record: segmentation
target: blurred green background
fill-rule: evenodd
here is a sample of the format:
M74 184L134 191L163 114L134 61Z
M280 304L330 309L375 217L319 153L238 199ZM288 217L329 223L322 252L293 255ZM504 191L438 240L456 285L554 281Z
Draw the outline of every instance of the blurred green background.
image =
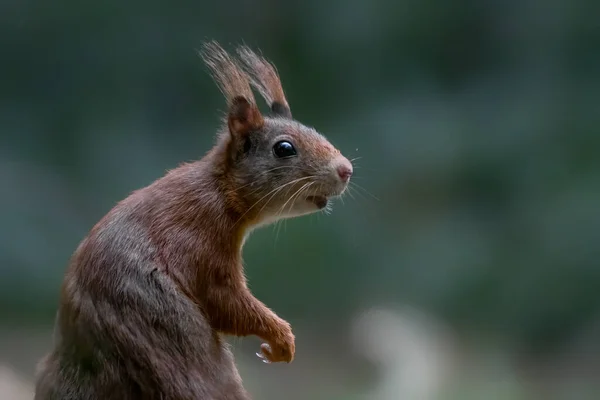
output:
M331 216L319 215L288 221L278 229L265 228L252 235L244 250L252 292L293 324L297 337L297 359L290 365L263 365L255 356L258 339L232 340L244 380L256 399L372 399L600 399L600 249L600 2L589 0L527 0L271 1L64 1L3 0L0 5L0 366L0 399L19 399L14 387L22 380L27 394L37 359L49 348L60 283L68 259L86 233L116 202L184 161L200 158L211 146L225 103L196 53L204 40L215 39L228 48L242 42L259 49L277 65L295 118L320 130L351 159L357 157L354 194L337 203Z

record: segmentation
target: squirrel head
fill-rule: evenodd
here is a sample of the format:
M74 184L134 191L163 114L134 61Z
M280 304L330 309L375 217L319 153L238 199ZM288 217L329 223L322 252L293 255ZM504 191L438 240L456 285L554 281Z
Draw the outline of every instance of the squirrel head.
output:
M346 189L353 171L352 163L321 134L314 129L294 120L282 88L280 79L274 66L245 46L238 47L236 60L232 57L215 42L206 43L201 54L228 103L226 123L219 137L222 176L228 180L228 195L247 214L259 223L267 223L283 218L288 218L329 209L331 199L342 195ZM264 117L255 102L251 87L255 88L268 103L271 113Z

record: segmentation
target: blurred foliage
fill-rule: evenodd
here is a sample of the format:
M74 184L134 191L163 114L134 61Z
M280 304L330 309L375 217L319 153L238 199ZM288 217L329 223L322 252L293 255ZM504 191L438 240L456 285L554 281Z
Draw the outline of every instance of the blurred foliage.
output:
M211 146L225 103L194 52L204 40L214 38L225 44L244 42L259 49L277 65L295 117L326 134L350 158L357 158L356 186L330 216L310 216L256 232L246 246L247 273L255 294L292 321L329 326L333 333L356 310L378 302L404 302L428 310L453 326L493 335L500 342L533 351L560 349L586 337L598 337L600 205L600 2L590 0L456 1L329 1L277 2L272 0L215 2L105 1L101 2L6 0L0 3L0 77L0 175L3 189L0 199L0 317L29 323L52 322L64 269L72 251L95 222L128 193L153 181L180 162L199 158Z

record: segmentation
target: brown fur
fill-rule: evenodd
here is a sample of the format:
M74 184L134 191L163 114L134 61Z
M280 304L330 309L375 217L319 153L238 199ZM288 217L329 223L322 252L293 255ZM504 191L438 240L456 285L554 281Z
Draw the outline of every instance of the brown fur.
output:
M247 76L215 42L205 46L204 58L228 101L229 115L216 144L201 160L180 166L148 186L136 191L119 203L95 225L73 254L64 279L57 316L54 349L39 365L35 400L132 399L190 400L244 400L250 398L243 386L231 353L221 334L240 336L255 335L266 341L261 347L262 357L269 362L292 362L295 352L295 340L290 325L252 295L247 286L242 263L242 245L251 228L273 221L318 211L323 203L313 199L340 195L347 187L335 173L337 167L351 168L351 164L321 134L293 120L263 117L254 103ZM298 153L292 157L276 158L273 148L283 140L293 143Z
M272 109L274 104L280 107L282 111L277 112L291 119L291 111L283 90L280 79L277 73L275 66L267 61L264 57L259 56L246 46L241 46L237 51L251 80L252 85L258 90L268 103Z

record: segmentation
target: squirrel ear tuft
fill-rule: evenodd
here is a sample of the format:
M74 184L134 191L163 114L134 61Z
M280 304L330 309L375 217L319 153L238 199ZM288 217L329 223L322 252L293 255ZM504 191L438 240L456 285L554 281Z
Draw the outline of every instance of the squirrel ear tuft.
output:
M244 69L250 79L250 83L257 89L267 102L274 114L287 119L292 119L292 115L282 87L281 81L274 65L268 61L263 57L258 55L247 46L242 46L237 49L238 55Z
M262 128L264 124L264 120L257 106L248 101L245 97L240 96L236 96L231 102L228 115L228 125L230 133L235 137L243 136L251 132Z

